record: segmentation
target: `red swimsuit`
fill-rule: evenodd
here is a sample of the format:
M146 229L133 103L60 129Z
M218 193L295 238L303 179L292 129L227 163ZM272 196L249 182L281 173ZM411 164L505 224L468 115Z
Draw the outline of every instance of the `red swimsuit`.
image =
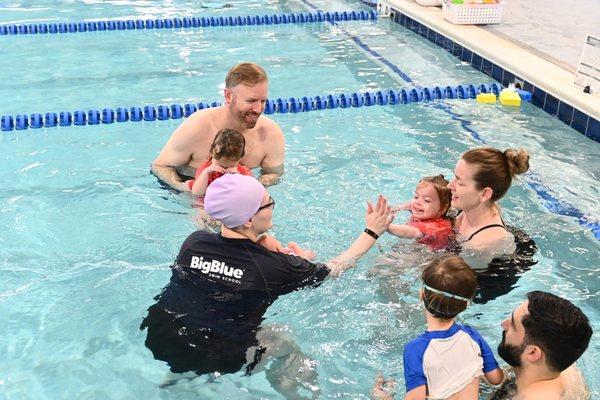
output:
M451 220L444 218L435 218L437 219L423 220L425 221L411 219L408 223L409 226L415 227L421 231L424 236L418 240L418 243L426 245L432 250L441 250L447 247L448 243L448 239L453 233Z
M211 165L213 159L209 159L209 160L200 165L197 169L193 180L188 181L188 185L191 191L195 181L204 170ZM238 164L237 169L239 173L243 175L252 176L252 171L242 164ZM208 181L208 185L225 174L221 173L212 171L214 172L209 173Z

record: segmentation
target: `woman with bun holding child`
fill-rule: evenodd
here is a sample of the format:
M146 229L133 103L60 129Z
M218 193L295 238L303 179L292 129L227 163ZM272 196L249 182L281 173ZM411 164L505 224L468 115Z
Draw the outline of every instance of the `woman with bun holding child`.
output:
M451 206L460 210L454 225L457 243L463 251L469 250L474 252L494 254L503 254L514 253L516 249L514 236L507 228L501 216L497 201L501 199L508 190L515 175L522 174L529 169L529 154L523 149L518 150L510 149L503 151L490 147L472 149L463 154L457 163L454 172L454 177L448 185L452 193Z

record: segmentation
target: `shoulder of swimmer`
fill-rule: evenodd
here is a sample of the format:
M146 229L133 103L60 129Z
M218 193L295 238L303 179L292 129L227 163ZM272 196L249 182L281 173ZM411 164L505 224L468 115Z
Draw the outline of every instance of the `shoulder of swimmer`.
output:
M468 241L462 244L463 248L478 252L482 252L499 254L503 253L505 254L514 252L515 248L514 237L512 234L501 227L491 227L478 233Z
M549 381L537 382L528 386L528 387L522 390L518 390L517 395L513 398L516 400L559 400L563 399L562 393L565 391L560 376L557 378Z
M580 371L574 363L572 366L571 366L561 373L560 378L562 384L563 390L561 398L563 400L589 400L591 395L583 377Z

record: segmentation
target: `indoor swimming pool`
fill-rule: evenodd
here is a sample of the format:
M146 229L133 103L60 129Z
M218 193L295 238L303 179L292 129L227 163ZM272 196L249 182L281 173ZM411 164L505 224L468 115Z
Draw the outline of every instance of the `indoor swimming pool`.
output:
M1 131L0 207L0 320L4 322L0 342L0 399L86 398L236 399L281 398L261 373L243 377L243 373L199 378L160 389L168 369L144 346L145 332L138 330L146 311L170 277L170 267L184 239L195 229L193 198L164 189L150 172L150 164L182 119ZM269 115L282 127L286 141L286 172L281 182L268 189L277 202L273 233L281 240L294 241L314 250L322 262L344 250L363 228L364 203L382 193L395 203L410 200L416 183L423 175L452 175L455 163L465 150L485 144L501 149L523 147L531 153L531 171L516 180L501 206L506 222L527 232L537 244L536 264L522 274L511 292L482 305L474 303L460 318L483 334L494 349L502 338L500 322L532 290L552 291L571 300L588 314L595 331L589 347L578 363L595 399L600 396L600 374L594 360L600 357L600 290L599 241L590 227L599 221L600 146L528 102L518 109L478 104L472 99L444 99L428 102L341 108ZM494 81L432 43L386 18L372 21L320 22L288 24L0 36L0 115L11 115L153 105L222 101L223 78L230 67L242 61L255 61L268 71L271 99L433 86L490 83ZM282 325L310 360L322 398L367 399L377 371L402 383L402 352L404 344L425 328L422 307L418 301L422 263L429 255L415 244L385 235L356 268L314 290L298 291L282 297L269 308L264 323ZM314 12L304 1L227 1L223 2L159 1L21 1L0 8L0 25L58 22ZM324 11L372 10L360 1L333 2L313 0L309 4Z

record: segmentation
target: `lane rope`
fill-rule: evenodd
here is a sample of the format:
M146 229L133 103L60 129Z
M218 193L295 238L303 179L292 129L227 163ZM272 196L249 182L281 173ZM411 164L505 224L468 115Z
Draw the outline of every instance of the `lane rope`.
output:
M132 30L165 29L188 29L202 27L237 26L268 25L312 23L327 22L358 21L377 20L377 12L373 10L367 11L362 11L324 12L312 12L262 15L232 16L192 17L157 19L143 19L111 20L80 22L43 23L39 24L18 24L0 25L0 36L46 34L64 34L88 32L98 32Z
M264 114L306 112L316 110L382 105L389 105L404 104L445 99L473 99L480 93L493 93L498 94L502 87L498 83L484 84L475 85L442 86L405 88L398 90L356 92L336 94L270 99L266 101ZM116 122L132 122L177 119L189 116L196 111L202 109L221 106L221 101L195 103L160 105L156 106L152 105L125 107L82 110L10 115L1 115L0 120L0 131L7 131L73 126L108 124Z

